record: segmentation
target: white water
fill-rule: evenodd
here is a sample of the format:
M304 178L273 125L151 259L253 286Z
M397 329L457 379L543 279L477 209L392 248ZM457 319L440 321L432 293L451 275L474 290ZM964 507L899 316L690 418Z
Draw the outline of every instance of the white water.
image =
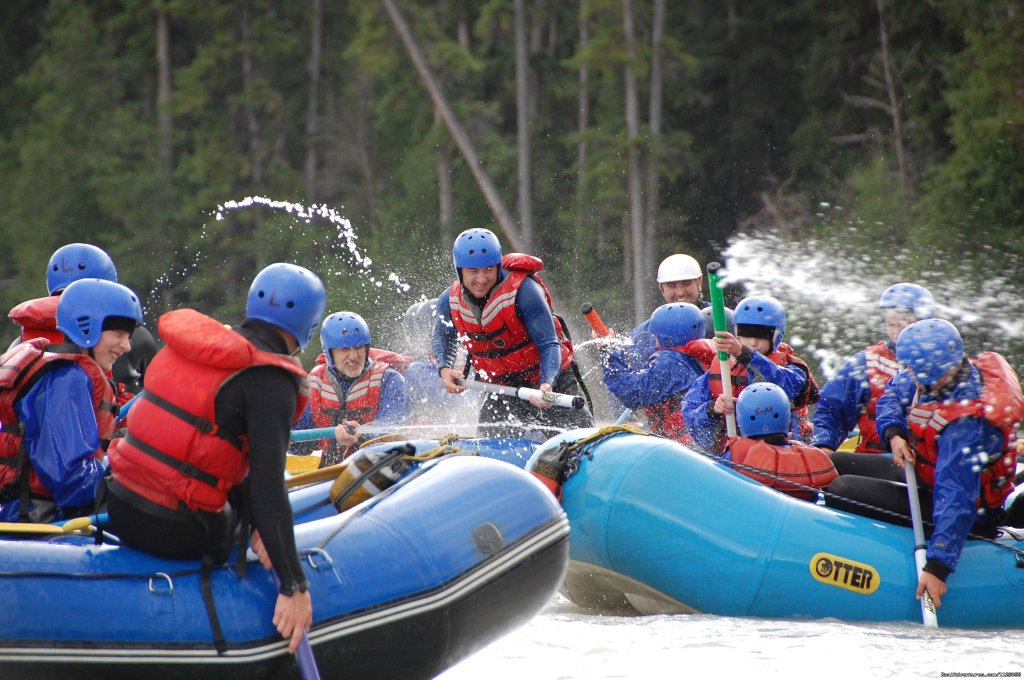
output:
M686 678L778 678L786 680L856 680L892 678L981 677L1020 677L1024 631L983 631L942 629L932 629L913 624L852 624L830 620L812 621L775 620L694 615L633 617L609 617L586 614L556 595L536 618L439 676L439 680L594 680L608 679L663 680Z

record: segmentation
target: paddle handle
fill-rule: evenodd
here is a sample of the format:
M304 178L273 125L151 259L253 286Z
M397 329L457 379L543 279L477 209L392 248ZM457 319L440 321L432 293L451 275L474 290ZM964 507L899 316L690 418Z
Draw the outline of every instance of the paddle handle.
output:
M597 311L590 303L583 303L579 309L595 333L601 337L607 337L610 333Z
M722 266L717 262L712 262L707 265L708 276L714 326L716 332L727 332L728 328L723 295L718 272ZM729 363L730 355L726 352L719 351L717 354L722 378L722 392L730 401L733 397L731 374ZM727 433L729 437L735 437L737 433L736 428L735 414L726 414L726 421Z
M529 401L531 396L535 396L544 401L550 403L554 406L565 408L580 409L584 407L585 401L582 396L551 392L545 393L538 389L532 388L507 386L466 379L456 379L455 383L469 389L478 390L510 396L514 396L525 401Z
M916 476L913 465L909 460L904 459L903 462L906 479L915 546L914 551L917 579L919 580L926 562L926 550ZM938 627L936 609L930 595L926 589L920 601L923 624L927 627Z

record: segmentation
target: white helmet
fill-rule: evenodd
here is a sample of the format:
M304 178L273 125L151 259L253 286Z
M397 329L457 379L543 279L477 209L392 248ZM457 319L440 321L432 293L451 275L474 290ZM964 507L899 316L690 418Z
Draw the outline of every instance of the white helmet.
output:
M657 272L657 284L685 280L697 279L702 277L701 267L695 258L685 254L673 254L662 261Z

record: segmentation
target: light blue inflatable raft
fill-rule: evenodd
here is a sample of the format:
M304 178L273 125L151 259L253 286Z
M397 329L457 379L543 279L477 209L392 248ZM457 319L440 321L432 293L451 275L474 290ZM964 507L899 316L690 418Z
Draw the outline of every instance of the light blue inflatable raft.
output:
M584 608L620 613L710 613L715 615L793 618L833 618L851 621L921 621L920 602L914 598L917 581L912 530L802 501L768 488L703 455L668 439L620 432L579 448L572 457L579 467L564 484L562 503L571 523L570 564L562 592ZM940 625L958 627L1024 627L1024 540L1006 531L997 541L969 540L938 612ZM534 456L534 462L546 450L593 435L595 430L578 430L547 442Z

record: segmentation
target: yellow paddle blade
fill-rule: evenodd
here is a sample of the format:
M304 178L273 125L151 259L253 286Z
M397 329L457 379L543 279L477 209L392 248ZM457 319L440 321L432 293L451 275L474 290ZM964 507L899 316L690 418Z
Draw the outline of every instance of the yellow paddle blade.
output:
M342 463L306 472L289 477L285 480L287 488L292 488L309 484L335 479L348 465L348 461L343 461Z
M301 455L296 455L288 454L286 458L286 471L290 474L294 475L307 472L318 468L321 460L320 454Z
M88 535L92 534L95 529L92 525L92 517L87 516L71 519L63 525L57 525L41 523L0 522L0 533L11 533L45 535L78 533Z
M852 436L843 442L836 450L842 452L854 452L859 440L859 436Z

